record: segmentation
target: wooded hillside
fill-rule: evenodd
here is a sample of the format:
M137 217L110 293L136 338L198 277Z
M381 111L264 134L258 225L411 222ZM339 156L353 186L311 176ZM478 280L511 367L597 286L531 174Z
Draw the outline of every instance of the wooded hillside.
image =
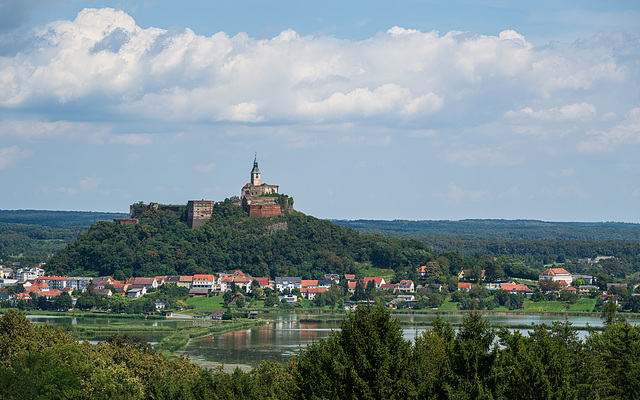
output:
M216 204L212 218L201 228L189 229L186 222L186 212L161 210L143 214L138 225L126 225L104 222L92 225L90 229L50 259L47 264L47 273L65 275L111 275L117 279L123 277L207 273L233 270L238 268L254 276L302 276L308 279L318 279L325 273L356 273L361 265L394 269L398 277L411 276L416 268L438 257L419 241L388 238L374 235L364 235L351 228L344 227L297 212L276 218L250 219L241 209L226 202ZM454 263L453 268L459 270L460 266Z

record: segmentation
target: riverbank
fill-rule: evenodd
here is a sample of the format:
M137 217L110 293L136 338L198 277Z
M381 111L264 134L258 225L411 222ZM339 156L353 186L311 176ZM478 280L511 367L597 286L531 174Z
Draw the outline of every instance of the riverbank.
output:
M166 337L155 347L158 351L174 353L186 347L191 339L207 336L216 335L221 335L226 333L249 329L253 327L262 325L267 322L263 320L248 320L246 321L220 321L220 324L214 325L207 327L188 327L177 329L175 333Z
M343 319L333 319L311 318L302 318L298 320L301 323L332 323L339 324ZM403 321L399 321L401 326L414 327L429 327L434 326L434 322L421 322ZM503 324L493 324L493 328L503 327L510 329L529 329L533 326L530 324ZM595 331L602 331L606 328L602 326L574 326L573 328L577 330L584 331L594 330ZM459 327L463 325L463 323L449 322L450 325L454 327Z

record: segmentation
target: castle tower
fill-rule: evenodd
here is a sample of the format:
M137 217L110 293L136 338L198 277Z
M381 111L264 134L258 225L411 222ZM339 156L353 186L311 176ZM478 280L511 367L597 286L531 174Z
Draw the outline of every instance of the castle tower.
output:
M260 184L260 173L257 160L257 153L255 154L253 168L251 172L251 184L254 185L259 186Z
M210 218L211 220L213 210L215 203L214 201L199 200L189 200L187 206L187 214L188 224L189 228L194 229L198 228L205 224Z

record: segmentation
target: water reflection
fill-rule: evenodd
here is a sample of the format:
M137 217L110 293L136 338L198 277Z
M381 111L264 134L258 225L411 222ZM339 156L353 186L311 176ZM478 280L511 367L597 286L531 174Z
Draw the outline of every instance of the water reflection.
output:
M315 340L328 337L332 331L339 328L341 315L323 315L319 316L290 314L266 314L261 317L269 320L268 324L240 331L190 340L184 351L195 363L209 367L224 365L226 371L232 371L236 366L247 370L264 360L272 360L284 362ZM180 327L185 326L207 326L218 323L214 321L194 320L178 320L174 319L158 320L103 318L90 318L58 316L28 316L35 323L44 323L52 325L67 324L93 324L97 325L118 324ZM554 316L524 315L510 314L512 315L487 315L483 316L491 325L518 325L523 326L543 323L549 326L555 321L563 321L566 317ZM437 316L433 314L394 314L392 317L402 320L403 338L413 341ZM568 316L568 320L576 327L603 327L602 319L596 317ZM135 334L150 343L159 342L164 334ZM449 314L440 317L454 324L462 323L464 315ZM579 330L579 337L584 340L588 333L584 330ZM105 340L108 335L92 337L95 341ZM530 328L515 329L526 335ZM637 324L639 319L630 319L631 323ZM320 322L308 322L315 319Z

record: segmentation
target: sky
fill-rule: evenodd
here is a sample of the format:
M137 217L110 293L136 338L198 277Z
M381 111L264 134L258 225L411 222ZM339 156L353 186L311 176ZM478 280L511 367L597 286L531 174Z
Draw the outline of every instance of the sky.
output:
M256 152L263 182L280 185L280 192L293 196L295 209L322 219L457 220L468 218L640 222L640 1L439 1L397 0L295 1L275 0L197 1L149 0L145 1L11 0L0 2L0 209L30 209L128 212L130 204L140 201L182 205L193 199L221 200L238 194L248 180Z

